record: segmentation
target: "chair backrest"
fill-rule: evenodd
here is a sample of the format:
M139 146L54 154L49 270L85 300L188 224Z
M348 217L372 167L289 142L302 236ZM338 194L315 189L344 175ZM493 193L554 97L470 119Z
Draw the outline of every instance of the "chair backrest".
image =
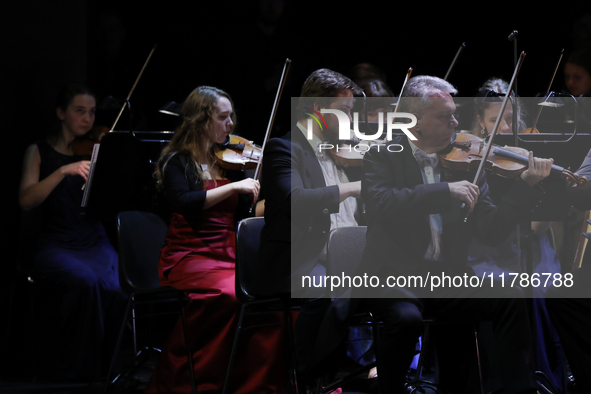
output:
M118 214L117 221L119 252L119 280L122 290L128 294L151 290L160 287L158 272L160 250L164 242L168 226L158 215L149 212L135 211L126 211Z
M259 293L257 290L265 287L265 283L262 283L257 273L258 269L258 253L259 249L261 232L265 222L263 217L252 217L241 220L238 224L236 232L236 276L235 285L237 298L242 301L255 299Z
M35 272L34 261L35 255L37 250L35 246L39 235L39 231L41 227L41 217L42 213L40 207L34 209L29 211L21 211L18 233L18 250L17 269L20 274L27 276L35 275L35 277L41 276Z
M345 275L352 278L356 275L358 267L361 261L366 242L366 226L350 226L337 228L331 231L329 237L327 253L327 275L341 277ZM340 287L332 292L332 297L338 297L348 289L347 287Z

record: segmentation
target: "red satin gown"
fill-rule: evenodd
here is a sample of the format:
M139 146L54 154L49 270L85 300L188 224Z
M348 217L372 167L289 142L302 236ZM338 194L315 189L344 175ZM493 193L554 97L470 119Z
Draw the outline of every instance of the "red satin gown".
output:
M235 232L234 215L238 202L238 194L233 195L203 212L198 222L189 224L180 214L173 214L160 259L160 284L186 290L190 300L185 308L190 346L192 350L197 393L218 393L222 390L238 318L239 306L235 293ZM284 349L283 327L278 324L250 330L241 335L239 347L231 377L232 393L284 393L287 373L283 363ZM179 318L163 349L155 369L145 393L191 393L191 385L181 323ZM228 180L209 181L207 190L227 184ZM281 316L272 316L273 322L281 322Z

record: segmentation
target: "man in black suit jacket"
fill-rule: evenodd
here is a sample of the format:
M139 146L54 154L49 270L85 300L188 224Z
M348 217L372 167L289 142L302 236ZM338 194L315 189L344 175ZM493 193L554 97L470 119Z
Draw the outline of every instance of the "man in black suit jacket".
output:
M403 279L420 276L430 284L436 278L449 277L462 278L466 286L447 284L434 289L402 283L397 287L360 288L357 293L366 305L383 319L386 326L378 353L378 374L381 388L394 388L394 392L403 392L404 375L399 368L410 364L415 347L408 343L402 343L397 339L421 335L415 321L424 314L442 319L492 320L499 357L503 362L500 368L506 393L535 393L531 336L525 301L519 288L489 286L489 279L483 287L471 287L470 272L466 264L469 235L474 233L490 244L500 243L529 210L534 208L540 197L536 184L550 174L551 160L529 157L529 168L518 178L506 197L495 206L490 199L485 178L481 178L478 186L464 180L444 181L437 153L450 145L456 125L455 106L452 96L457 91L448 83L436 77L421 76L410 79L405 87L398 112L413 113L419 121L410 131L416 140L404 136L370 150L365 156L363 167L362 196L367 212L367 242L362 265L359 272L380 278L380 283L385 283L388 277ZM453 358L463 352L449 349L439 356L448 358L441 366L450 368L464 360ZM449 375L440 370L440 383L454 392L462 392L462 383L449 381ZM462 203L470 210L467 222L463 221ZM390 149L386 148L398 143L404 149ZM380 369L395 371L385 376ZM447 338L447 344L459 345ZM466 343L466 336L457 338Z
M319 115L323 109L337 109L349 114L353 106L355 93L359 93L359 89L353 81L339 73L326 69L321 69L312 73L303 85L300 97L298 122L291 132L280 138L271 138L265 146L261 186L265 201L265 224L261 235L260 258L262 270L260 274L267 286L260 291L270 294L291 290L292 296L306 299L296 321L296 342L300 374L305 381L312 377L310 370L320 362L315 359L314 346L318 326L330 301L324 294L324 288L302 287L302 276L314 275L318 278L324 275L325 250L330 230L338 226L357 225L359 206L356 200L359 196L361 185L359 180L354 181L323 152L317 149L318 144L335 140L338 135L338 120L334 114L324 114L321 122ZM315 116L320 122L309 122Z

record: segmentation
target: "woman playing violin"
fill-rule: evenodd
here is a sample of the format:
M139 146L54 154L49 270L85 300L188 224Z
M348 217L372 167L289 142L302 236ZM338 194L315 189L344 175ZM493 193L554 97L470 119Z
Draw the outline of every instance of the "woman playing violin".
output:
M121 322L126 296L120 291L118 276L118 257L107 236L101 222L84 219L81 215L82 187L87 178L90 163L73 154L72 144L76 137L84 136L94 124L96 104L95 97L87 87L76 85L68 85L59 92L56 103L59 126L46 138L28 147L25 154L23 170L19 193L19 203L23 211L39 210L41 224L38 236L34 244L35 251L31 270L65 294L59 302L59 311L52 311L53 315L60 316L56 332L63 334L58 338L51 338L59 350L51 353L59 355L40 370L50 378L60 380L93 380L99 378L111 359L115 341L109 340L109 333L114 339Z
M472 134L483 138L489 135L492 131L499 114L502 100L509 87L507 82L498 78L489 78L479 90L475 105L476 115L473 125ZM505 110L497 132L501 134L508 134L512 133L513 114L513 107L510 101ZM524 120L525 116L522 105L518 105L519 111L517 118L518 120L518 130L524 130L526 126Z
M534 323L537 327L534 335L536 368L547 375L555 386L565 388L565 383L563 378L565 365L562 360L562 352L557 346L558 338L545 310L543 299L546 288L541 287L533 289ZM520 236L516 229L506 241L497 246L493 247L487 245L475 238L472 241L469 253L469 262L477 275L488 274L492 272L499 275L503 273L507 276L511 272L523 272L523 266L521 253L525 253L528 233L524 233ZM479 96L476 100L476 111L472 133L483 138L491 133L498 118L504 93L508 90L508 84L503 80L496 78L491 78L479 89ZM548 231L551 222L532 222L533 235L531 233L533 271L540 275L561 273L560 262L550 240ZM513 180L493 175L488 175L487 179L493 201L500 201L512 184ZM508 103L499 125L498 133L512 133L513 115L512 105ZM519 130L525 129L524 113L520 111L517 118Z
M232 100L228 94L214 87L202 86L192 91L183 105L182 122L168 146L163 151L156 170L157 178L171 212L170 225L160 257L159 272L161 284L187 290L187 295L191 299L185 308L187 319L190 347L192 352L197 391L221 391L233 341L238 309L238 304L235 293L235 249L236 223L247 215L259 192L259 182L245 176L242 170L224 170L217 164L214 153L214 144L223 142L233 129L236 121ZM282 389L278 345L282 332L275 326L256 331L239 354L236 366L240 371L232 381L234 393L278 392ZM179 321L167 341L146 392L190 392L191 385L185 351L182 327Z

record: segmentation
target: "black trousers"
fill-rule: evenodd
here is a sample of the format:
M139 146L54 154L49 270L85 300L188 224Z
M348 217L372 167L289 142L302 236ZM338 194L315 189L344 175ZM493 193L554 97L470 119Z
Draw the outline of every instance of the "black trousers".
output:
M492 321L497 359L502 361L499 369L505 393L517 393L536 389L532 333L528 316L527 303L520 288L498 288L454 288L440 289L429 298L420 298L418 303L407 299L385 297L363 301L365 306L383 320L385 328L380 334L380 348L376 351L380 389L382 393L402 393L407 369L415 353L415 344L423 329L423 317L433 318L439 321L447 321L455 323L447 327L443 325L436 330L435 341L439 367L439 385L443 390L460 393L467 390L467 382L463 377L458 378L458 367L467 368L466 360L471 360L474 354L473 324L482 321Z

